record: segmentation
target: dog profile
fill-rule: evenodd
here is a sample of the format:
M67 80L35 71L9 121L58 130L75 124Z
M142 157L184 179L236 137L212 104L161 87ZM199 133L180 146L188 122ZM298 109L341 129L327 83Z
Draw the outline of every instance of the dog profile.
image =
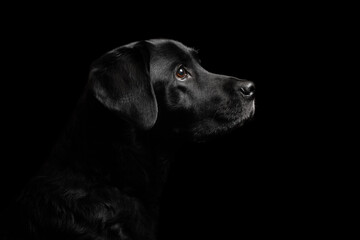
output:
M174 146L183 141L202 141L212 136L222 134L239 127L254 115L255 107L255 86L251 81L209 72L202 67L196 51L175 40L161 39L153 39L130 43L108 52L92 63L88 82L65 132L58 141L49 158L37 175L29 182L19 198L21 217L17 225L19 229L10 239L55 239L108 240L112 239L151 240L156 239L159 207L159 202Z

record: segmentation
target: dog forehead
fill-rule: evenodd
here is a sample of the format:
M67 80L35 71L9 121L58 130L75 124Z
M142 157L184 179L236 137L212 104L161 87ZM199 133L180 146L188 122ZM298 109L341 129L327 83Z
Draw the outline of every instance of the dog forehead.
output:
M185 51L189 49L190 48L186 46L182 43L176 40L170 39L148 39L150 40L146 40L157 47L161 48L172 47L176 47Z
M179 42L175 40L167 39L152 39L147 41L150 42L153 47L152 48L152 57L157 59L161 58L166 59L170 61L172 60L175 61L175 60L182 61L190 60L194 49L190 48Z
M194 59L194 55L196 55L196 51L175 40L163 39L153 39L148 41L150 44L150 66L152 79L158 77L162 77L169 76L176 66L183 64L189 66L193 64Z

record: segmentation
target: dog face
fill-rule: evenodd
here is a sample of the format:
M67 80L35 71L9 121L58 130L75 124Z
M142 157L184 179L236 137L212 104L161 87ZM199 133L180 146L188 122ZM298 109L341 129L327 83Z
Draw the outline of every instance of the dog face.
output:
M174 131L187 133L195 137L202 137L226 132L230 129L241 126L245 121L253 116L255 110L254 93L255 88L252 82L233 77L210 73L201 66L195 50L187 47L177 41L161 39L156 39L133 43L121 47L109 52L96 61L90 74L90 87L96 98L102 102L106 107L115 112L121 117L143 129L150 129L158 122L166 122Z
M252 82L239 79L232 77L211 73L206 70L200 65L200 61L195 50L187 47L180 43L175 41L161 40L150 41L153 45L150 64L150 77L155 90L159 105L172 116L170 123L181 131L187 131L196 137L200 137L225 132L230 129L241 125L254 114L254 85Z

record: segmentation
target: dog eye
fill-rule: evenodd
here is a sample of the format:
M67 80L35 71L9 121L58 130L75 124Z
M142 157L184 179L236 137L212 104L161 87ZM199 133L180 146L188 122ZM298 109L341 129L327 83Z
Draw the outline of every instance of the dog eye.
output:
M188 73L184 67L184 66L181 65L177 70L176 72L176 76L178 80L185 80L185 79L188 75Z

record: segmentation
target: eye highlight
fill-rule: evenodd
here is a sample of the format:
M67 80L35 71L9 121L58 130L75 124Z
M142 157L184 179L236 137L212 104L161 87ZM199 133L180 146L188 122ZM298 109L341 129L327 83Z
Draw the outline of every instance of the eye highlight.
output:
M181 81L187 80L185 79L188 77L188 73L184 66L182 65L181 65L177 68L176 73L176 78Z

